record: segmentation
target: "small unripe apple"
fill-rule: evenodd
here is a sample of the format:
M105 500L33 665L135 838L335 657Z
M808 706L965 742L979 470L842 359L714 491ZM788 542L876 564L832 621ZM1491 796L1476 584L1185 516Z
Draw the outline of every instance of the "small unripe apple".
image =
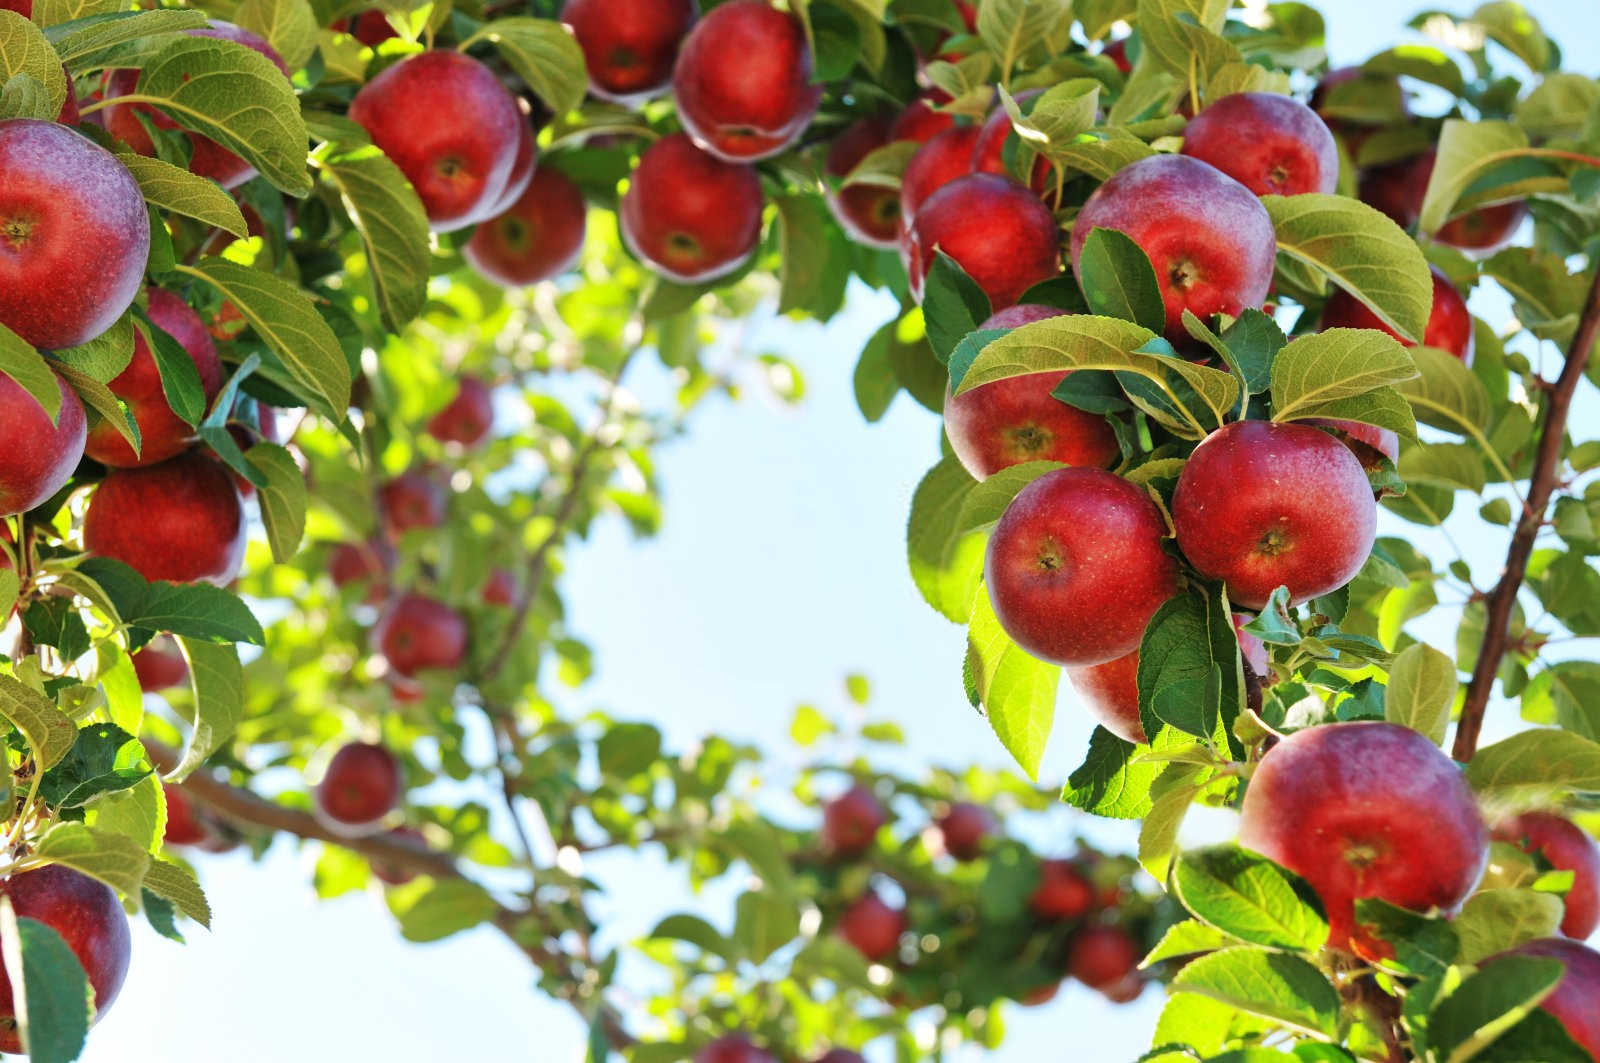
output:
M1207 162L1260 196L1311 193L1332 194L1336 189L1339 171L1338 149L1331 130L1311 108L1290 97L1267 92L1243 92L1221 97L1196 115L1184 131L1183 154Z
M321 815L340 827L355 830L370 830L399 805L404 788L400 764L393 754L379 744L351 743L342 747L334 754L315 790L316 806Z
M1121 927L1097 925L1083 928L1073 935L1068 948L1068 972L1076 979L1092 988L1103 991L1118 987L1136 970L1142 954L1139 944Z
M393 671L409 679L422 670L451 669L460 665L466 654L468 634L466 622L459 613L437 600L415 593L407 593L392 603L384 613L374 631L374 640Z
M0 519L25 512L45 502L68 482L83 456L88 422L82 402L62 377L55 375L62 402L54 424L38 401L9 376L0 373Z
M1470 368L1474 355L1474 336L1473 321L1465 300L1446 275L1436 266L1430 266L1433 286L1432 306L1422 339L1423 344L1444 350L1454 355ZM1340 327L1376 329L1394 337L1407 347L1415 346L1414 342L1403 338L1352 295L1342 288L1335 291L1324 306L1319 329Z
M1232 602L1251 609L1262 609L1275 588L1286 585L1295 604L1342 588L1357 574L1371 552L1376 530L1376 505L1368 478L1350 448L1324 431L1302 425L1250 420L1228 424L1203 440L1185 464L1172 499L1172 516L1180 549L1195 568L1209 578L1224 581Z
M1093 885L1070 861L1061 859L1048 859L1039 862L1040 881L1029 898L1029 908L1039 918L1051 921L1068 921L1082 919L1095 907L1095 891Z
M391 539L398 539L410 530L436 528L444 522L448 500L447 492L428 469L414 467L384 483L378 490L378 505L385 530Z
M866 246L892 250L898 246L898 235L901 222L899 196L895 189L875 185L857 184L828 192L827 202L836 220L851 239ZM889 142L889 122L880 116L858 119L847 127L832 141L825 159L824 171L828 176L841 179L849 175L861 161L873 151Z
M156 642L146 645L132 655L131 661L143 692L156 693L177 687L185 683L190 675L186 659L179 650L165 648Z
M971 802L956 802L937 821L944 849L949 855L960 861L971 861L981 856L988 841L996 832L996 824L993 815L984 806Z
M122 561L151 581L230 583L237 576L243 557L247 531L242 504L229 471L213 459L192 451L153 466L112 471L93 493L83 521L83 542L89 553Z
M576 264L582 249L586 230L587 206L577 185L557 170L542 168L532 175L518 198L495 216L479 225L463 249L463 256L479 274L503 286L516 287L538 283L566 272Z
M591 92L601 98L624 102L640 101L665 89L670 82L680 43L693 24L697 11L695 0L566 0L560 19L570 27L585 57Z
M887 812L869 787L857 784L824 806L822 838L825 847L834 854L847 857L859 855L872 845L878 832L887 821Z
M451 401L430 419L427 425L427 432L440 442L453 442L469 447L476 446L488 437L493 427L494 413L492 392L488 384L477 377L468 375L459 378L457 393Z
M1569 819L1549 812L1531 811L1502 822L1494 827L1493 838L1517 845L1525 851L1539 856L1556 871L1573 871L1574 881L1565 898L1565 910L1560 930L1569 937L1580 940L1589 938L1600 925L1600 844Z
M1014 642L1039 659L1074 667L1103 663L1137 649L1151 615L1177 591L1175 561L1161 548L1167 529L1160 511L1145 490L1102 469L1056 469L1033 481L1013 498L990 536L985 563L985 581L997 619Z
M694 1056L694 1063L778 1063L775 1058L742 1035L729 1034L719 1038L702 1047Z
M1015 305L1030 287L1060 274L1059 230L1049 208L1028 189L1007 178L992 174L969 174L947 183L920 205L908 231L905 248L911 292L920 302L925 278L940 249L957 262L987 296L994 311Z
M902 223L908 226L914 221L918 209L929 197L952 181L973 172L972 157L978 135L978 127L971 125L956 125L932 137L912 154L901 177L899 210Z
M725 162L697 147L685 134L673 134L659 140L642 154L617 212L622 236L629 249L663 275L684 285L698 283L728 274L744 264L759 241L764 200L759 177L751 166Z
M1412 911L1454 913L1475 888L1487 864L1490 836L1473 794L1455 763L1424 735L1388 722L1363 721L1315 726L1292 733L1265 754L1250 782L1241 808L1240 843L1304 877L1322 900L1330 921L1329 946L1355 949L1369 958L1384 948L1355 924L1354 901L1371 896Z
M1500 954L1555 959L1565 964L1565 971L1555 990L1540 1003L1539 1008L1558 1020L1571 1038L1594 1058L1600 1060L1600 1000L1600 953L1575 941L1551 938L1532 941ZM1485 968L1492 969L1495 957L1486 961Z
M906 929L906 917L904 911L887 904L874 892L869 892L852 903L841 916L837 928L840 935L871 962L881 962L892 957L898 948L900 938Z
M162 781L161 785L165 796L167 817L163 839L164 844L188 846L197 845L211 838L213 832L201 817L180 786Z

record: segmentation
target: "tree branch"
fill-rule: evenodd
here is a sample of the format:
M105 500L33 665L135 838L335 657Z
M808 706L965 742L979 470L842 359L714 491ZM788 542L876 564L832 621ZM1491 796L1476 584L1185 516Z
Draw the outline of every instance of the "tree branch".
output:
M1600 329L1600 263L1596 266L1582 315L1559 377L1551 388L1525 506L1511 540L1503 572L1486 597L1485 628L1456 733L1452 756L1459 761L1470 761L1476 750L1491 689L1507 648L1510 620L1535 542L1551 498L1557 486L1563 440L1573 395L1586 367Z

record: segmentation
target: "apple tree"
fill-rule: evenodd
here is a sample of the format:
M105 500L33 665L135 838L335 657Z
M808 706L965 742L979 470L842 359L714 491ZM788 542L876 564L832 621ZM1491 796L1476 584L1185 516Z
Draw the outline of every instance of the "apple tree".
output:
M1600 734L1595 666L1571 649L1597 634L1596 441L1582 439L1599 317L1600 82L1571 72L1532 14L1509 1L1412 20L1427 38L1333 70L1313 7L1204 0L602 0L399 3L275 0L135 7L119 0L0 0L0 713L8 727L6 854L0 885L0 1049L70 1061L128 976L128 912L173 938L208 920L206 853L286 839L315 848L318 894L379 890L408 941L492 926L591 1027L591 1059L849 1062L870 1042L906 1061L1003 1040L1005 1001L1042 1002L1068 977L1117 1001L1166 984L1148 1060L1582 1061L1600 1058L1600 955L1581 944L1600 920ZM760 388L803 402L799 367L741 346L738 323L761 306L826 321L864 284L899 300L853 369L860 412L876 422L901 393L944 419L940 458L917 486L908 523L909 576L932 608L970 633L950 673L1022 774L950 766L904 775L859 752L898 741L856 675L833 711L801 705L790 729L806 765L782 792L762 780L766 753L716 736L673 750L656 725L566 706L592 662L562 603L562 557L599 520L651 534L664 518L654 457L713 399ZM621 954L599 945L587 853L658 849L693 883L739 883L727 921L668 911L628 960L659 965L671 986L644 1006L623 1003ZM1137 822L1137 851L1046 858L1001 824L1036 817L1064 836L1083 815ZM1058 702L1101 723L1059 795L1037 779ZM1239 810L1236 843L1179 845L1194 804ZM1509 540L1493 567L1441 553L1477 523ZM654 409L627 386L646 359L670 369L676 393ZM1473 292L1510 305L1503 322L1468 309Z

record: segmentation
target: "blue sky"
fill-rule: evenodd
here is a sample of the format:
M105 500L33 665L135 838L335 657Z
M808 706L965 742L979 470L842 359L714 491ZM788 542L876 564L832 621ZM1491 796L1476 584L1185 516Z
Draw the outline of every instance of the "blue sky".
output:
M848 311L827 328L766 321L750 339L753 349L778 349L801 364L809 384L805 403L790 409L756 396L700 412L689 437L660 455L666 521L660 538L639 544L615 521L598 525L593 541L574 554L564 584L574 623L596 650L596 678L566 703L658 722L677 745L714 730L786 751L789 713L801 699L839 705L843 674L860 670L873 678L873 708L900 721L911 740L899 765L1009 762L983 721L966 705L958 678L964 634L923 605L905 571L903 537L911 490L937 452L938 420L902 396L879 425L864 424L849 385L857 351L893 307L858 290ZM238 854L204 859L201 870L216 913L215 932L196 931L185 948L138 929L129 982L82 1057L89 1063L283 1063L378 1058L403 1063L449 1059L567 1061L581 1059L583 1033L569 1010L540 996L525 960L487 930L420 947L401 942L377 894L318 903L310 887L311 856L279 844L261 866ZM1072 1030L1078 1060L1123 1063L1142 1052L1162 999L1153 989L1136 1005L1114 1010L1080 987L1043 1009L1011 1010L1002 1062L1060 1058L1061 1031ZM649 858L594 867L615 889L601 909L618 941L643 933L677 900ZM1382 0L1330 0L1330 48L1339 61L1358 60L1392 42L1410 8ZM1592 0L1525 0L1553 37L1569 43L1569 66L1593 73L1597 64L1582 49L1597 24ZM1041 779L1056 783L1077 763L1092 726L1064 695ZM1468 536L1461 542L1482 574L1499 564L1500 542ZM1082 826L1107 844L1130 845L1130 829L1087 822ZM1228 829L1225 820L1196 816L1197 836ZM1504 304L1474 304L1490 320L1503 320Z

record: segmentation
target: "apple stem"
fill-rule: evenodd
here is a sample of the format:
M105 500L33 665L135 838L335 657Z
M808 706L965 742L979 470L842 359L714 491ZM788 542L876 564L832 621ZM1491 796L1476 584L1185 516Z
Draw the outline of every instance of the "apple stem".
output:
M1453 746L1453 757L1460 762L1469 761L1475 753L1494 680L1508 647L1510 620L1537 536L1544 523L1545 512L1558 483L1562 462L1562 445L1573 395L1588 363L1600 328L1600 263L1596 264L1586 302L1560 375L1551 388L1525 503L1510 544L1502 575L1487 595L1484 633L1465 698Z

